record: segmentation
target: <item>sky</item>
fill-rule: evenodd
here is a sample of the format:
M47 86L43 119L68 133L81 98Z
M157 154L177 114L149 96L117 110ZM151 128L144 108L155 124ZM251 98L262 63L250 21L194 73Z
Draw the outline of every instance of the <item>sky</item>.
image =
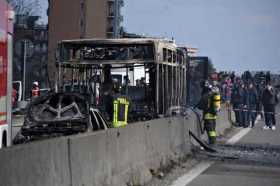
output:
M180 0L125 0L125 6L123 10L124 20L123 26L130 32L159 37L175 38L177 44L191 46L199 48L199 55L209 56L218 70L232 70L240 72L247 70L270 70L274 72L280 72L280 0Z
M123 25L128 32L158 37L174 38L179 45L197 47L199 50L199 55L204 55L210 57L218 70L227 70L241 72L247 70L270 70L274 72L280 72L280 0L125 0L125 5L122 11L124 18ZM46 14L47 0L40 0L42 8L41 13L43 23L47 21Z
M41 17L39 21L42 23L46 24L48 22L48 18L46 13L48 6L48 0L39 0L40 5L40 9L38 11L39 16Z

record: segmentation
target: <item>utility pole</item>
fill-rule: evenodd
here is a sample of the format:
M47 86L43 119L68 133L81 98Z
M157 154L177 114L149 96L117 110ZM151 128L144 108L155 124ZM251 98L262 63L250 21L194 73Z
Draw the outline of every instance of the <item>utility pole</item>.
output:
M23 42L23 101L25 101L25 97L26 85L26 67L27 51L27 42L25 39Z

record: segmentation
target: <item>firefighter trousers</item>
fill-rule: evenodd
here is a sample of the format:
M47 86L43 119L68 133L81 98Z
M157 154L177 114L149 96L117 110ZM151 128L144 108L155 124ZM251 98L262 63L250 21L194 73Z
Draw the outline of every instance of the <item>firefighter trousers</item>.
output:
M216 120L213 119L209 120L205 119L204 121L204 125L205 129L207 132L208 138L209 140L209 144L215 144L216 142L216 136L217 138L216 129Z

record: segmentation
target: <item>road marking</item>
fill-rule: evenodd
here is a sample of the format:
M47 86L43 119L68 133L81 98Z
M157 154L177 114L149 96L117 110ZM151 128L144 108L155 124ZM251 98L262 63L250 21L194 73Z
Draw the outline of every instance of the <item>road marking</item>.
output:
M185 186L189 184L191 182L197 177L211 166L215 163L213 162L202 162L197 165L191 170L182 176L180 177L171 184L171 186ZM245 128L247 129L243 129L240 131L226 142L226 144L234 144L237 142L249 132L250 132L251 128Z
M182 176L173 182L171 186L185 186L189 184L191 182L202 173L212 165L215 163L213 162L202 162L197 165L191 170L186 174Z
M242 130L235 135L226 142L226 144L228 144L232 145L236 143L242 138L249 133L252 129L253 128L246 128ZM259 114L256 119L255 124L256 124L261 121L261 117Z
M226 144L228 144L232 145L236 143L247 134L253 129L250 128L247 128L243 129L227 141Z
M191 170L182 176L180 177L171 184L171 186L185 186L189 184L190 183L202 173L215 163L213 162L202 162L197 165ZM228 140L227 140L226 144L228 144L232 145L236 143L253 129L251 128L245 128L240 131ZM255 123L257 123L261 120L260 116L258 116Z

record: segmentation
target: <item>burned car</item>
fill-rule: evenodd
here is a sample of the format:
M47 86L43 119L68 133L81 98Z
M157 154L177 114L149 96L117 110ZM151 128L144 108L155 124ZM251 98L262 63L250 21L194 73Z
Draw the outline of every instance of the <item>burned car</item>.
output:
M99 112L98 110L91 108L86 100L86 97L80 94L74 93L51 93L49 94L38 98L31 102L28 108L27 114L23 125L20 132L16 137L14 141L15 144L33 140L57 136L70 135L90 131L105 130L109 127L106 121Z

